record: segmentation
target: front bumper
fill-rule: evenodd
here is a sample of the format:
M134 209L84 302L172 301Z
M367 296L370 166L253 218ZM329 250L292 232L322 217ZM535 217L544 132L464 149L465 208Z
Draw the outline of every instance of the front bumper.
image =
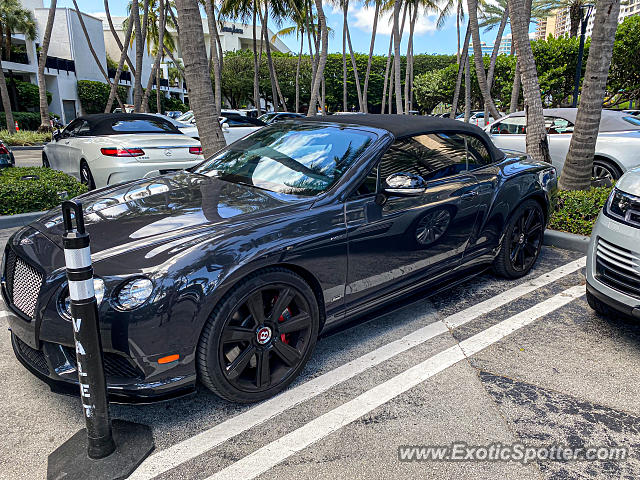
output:
M640 319L640 229L620 223L601 212L592 231L590 243L588 249L586 276L588 291L601 301L615 310L629 316Z

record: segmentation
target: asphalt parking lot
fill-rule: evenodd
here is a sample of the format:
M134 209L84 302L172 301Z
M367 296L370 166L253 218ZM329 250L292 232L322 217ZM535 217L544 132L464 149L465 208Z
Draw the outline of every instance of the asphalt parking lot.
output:
M194 396L152 406L111 406L112 417L151 424L157 448L131 478L139 479L350 478L490 478L525 479L640 478L640 324L625 320L600 318L588 307L584 295L584 257L578 253L545 247L532 273L518 281L505 281L486 273L431 298L427 291L323 336L302 375L284 394L258 405L242 406L222 402L203 388ZM0 338L1 425L0 468L2 479L45 478L47 455L84 425L78 398L57 395L20 365L11 351L9 334L4 328ZM623 460L565 461L537 459L529 462L505 461L399 461L399 446L445 446L456 442L477 446L524 444L528 447L628 447L628 457ZM10 231L0 231L0 244L6 243ZM0 327L6 327L6 320L0 313Z
M13 151L16 162L15 166L19 167L23 167L42 166L42 149L16 150L15 148Z

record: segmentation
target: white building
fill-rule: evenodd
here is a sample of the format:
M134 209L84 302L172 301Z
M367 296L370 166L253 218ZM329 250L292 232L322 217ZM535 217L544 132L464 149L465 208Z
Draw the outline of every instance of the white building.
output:
M89 49L75 9L57 8L48 55L45 77L47 89L53 97L49 107L50 112L59 115L64 123L68 123L83 112L78 98L77 85L78 80L105 81ZM37 84L37 49L41 42L41 35L45 31L49 9L43 7L43 0L20 0L24 7L33 11L37 29L37 38L33 41L26 40L23 34L17 33L12 36L12 45L24 45L27 54L17 56L10 61L2 61L2 67L7 77ZM90 15L82 12L83 19L93 46L103 68L107 71L107 52L115 61L119 61L120 53L106 19L98 14ZM224 51L244 49L252 47L252 26L233 23L225 23L220 32L220 39ZM162 68L161 91L184 100L186 91L183 84L168 85L168 65L164 64ZM145 45L142 74L142 85L146 87L154 60L148 54ZM277 38L271 45L274 51L289 52L289 48ZM124 40L122 28L123 17L114 17L113 21L118 35ZM131 77L126 72L121 79L120 85L131 87ZM207 22L203 19L206 46L209 51L209 34ZM176 32L171 32L175 35L178 48L174 56L178 60L181 55ZM129 50L130 58L135 61L135 42ZM133 101L130 87L129 92L129 102ZM272 37L273 33L269 30L268 35ZM112 79L115 72L110 72Z

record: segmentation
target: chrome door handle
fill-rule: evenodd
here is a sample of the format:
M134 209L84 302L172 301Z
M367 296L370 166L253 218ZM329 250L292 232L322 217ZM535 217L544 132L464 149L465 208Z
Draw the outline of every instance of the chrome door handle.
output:
M476 190L472 190L461 195L461 198L469 198L474 197L478 195L478 191Z

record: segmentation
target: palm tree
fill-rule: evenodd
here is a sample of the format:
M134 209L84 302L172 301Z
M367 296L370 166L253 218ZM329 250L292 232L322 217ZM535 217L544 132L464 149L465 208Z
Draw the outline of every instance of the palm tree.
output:
M316 9L320 31L319 51L317 54L317 65L312 79L310 103L307 115L312 116L316 114L316 108L319 96L321 100L321 108L323 114L325 106L324 95L320 95L320 88L324 74L324 70L327 61L328 43L328 29L322 3L323 0L315 0Z
M57 6L57 0L51 0L45 32L42 37L42 41L38 64L39 105L41 121L38 131L51 131L51 126L48 108L48 102L45 77L44 73L51 37Z
M126 61L132 74L136 75L135 74L135 68L128 54L128 50L124 48L124 45L128 45L129 41L122 42L119 35L115 29L110 12L109 5L109 0L104 0L105 13L110 30L119 49L122 53L124 51Z
M598 133L606 85L612 54L620 6L620 0L599 0L596 5L596 10L592 35L592 44L599 47L591 50L587 62L586 70L574 130L566 160L558 182L562 189L585 189L590 188L596 140Z
M221 55L219 55L218 46L219 37L218 33L214 0L199 0L204 4L209 30L210 50L209 54L214 75L214 92L216 112L219 114L222 107L222 83L221 72L222 68L221 63Z
M7 128L10 134L16 133L14 118L12 114L11 104L4 73L2 65L2 59L0 55L0 97L4 111Z
M465 17L462 0L447 0L441 7L440 14L437 21L437 28L442 28L455 7L456 16L457 46L456 56L458 65L461 65L461 57L460 28L465 19Z
M215 101L209 74L209 62L207 56L198 0L176 0L180 43L183 54L185 73L189 96L189 102L194 114L203 148L204 157L208 157L225 146L225 142L215 109Z
M471 30L474 56L474 60L478 84L485 104L488 108L493 118L499 118L500 115L491 96L490 90L485 73L480 38L478 16L478 0L468 0L469 26Z
M24 34L26 39L33 40L36 38L36 24L32 12L22 7L21 3L17 0L3 0L0 4L0 46L4 51L4 59L11 62L12 34L18 32Z
M400 46L401 41L400 24L400 12L402 5L402 1L396 0L394 4L393 13L393 20L392 33L394 48L394 81L396 101L396 111L399 115L403 113L403 107L401 85L401 69Z
M151 73L148 80L147 87L144 93L142 103L144 111L149 111L149 98L153 84L154 77L156 81L156 109L157 113L162 113L161 102L160 79L160 66L161 62L164 58L164 49L165 47L171 50L175 50L175 44L171 35L166 29L167 25L167 21L166 8L164 0L160 0L156 9L156 1L152 0L152 2L149 6L149 17L147 39L147 49L155 58ZM153 42L153 48L151 48L151 42Z
M364 5L369 7L372 1L375 7L374 14L374 20L372 30L368 60L363 89L363 112L368 113L368 104L367 99L371 67L377 30L378 16L379 18L382 0L365 0Z
M133 21L133 13L131 12L126 30L124 44L121 49L121 53L113 83L111 86L110 92L107 104L105 109L105 113L110 113L117 93L117 89L124 66L125 59L128 58L127 50L131 40L134 22Z
M460 55L459 60L457 77L452 104L452 109L450 113L450 118L453 119L456 117L459 100L460 91L462 82L462 77L464 73L464 69L468 64L468 49L471 32L470 26L467 23L467 26L464 40L463 49Z
M529 38L529 27L531 15L531 2L526 0L509 0L508 4L511 20L511 28L519 63L520 75L523 88L526 117L526 150L536 160L550 162L549 149L544 121L542 102L535 62Z

